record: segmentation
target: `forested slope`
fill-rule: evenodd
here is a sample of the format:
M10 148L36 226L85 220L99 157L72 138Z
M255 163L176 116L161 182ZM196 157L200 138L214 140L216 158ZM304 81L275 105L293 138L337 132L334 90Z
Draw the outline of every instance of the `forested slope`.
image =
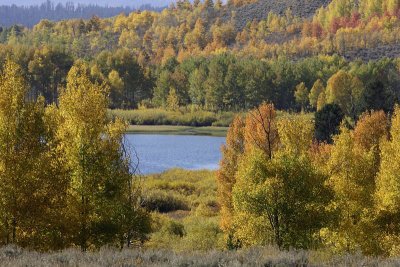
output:
M247 110L265 101L274 103L278 109L291 110L314 110L318 108L318 104L305 101L317 81L325 88L337 72L342 71L361 81L365 95L352 104L357 105L357 116L366 109L379 108L390 110L399 99L400 93L396 84L399 77L400 3L394 0L376 0L290 1L276 0L272 1L232 0L227 2L207 0L203 2L182 0L160 12L148 11L134 12L104 19L94 16L87 20L74 19L57 22L43 20L31 29L19 26L0 29L0 63L11 57L21 65L32 86L33 95L44 95L48 103L56 102L58 89L65 86L65 76L71 66L81 60L91 69L92 79L106 83L111 87L110 108L156 108L191 111L205 110L214 112ZM304 83L303 101L295 95L296 88ZM327 96L320 99L320 106L331 101ZM370 96L377 92L381 97L374 101Z

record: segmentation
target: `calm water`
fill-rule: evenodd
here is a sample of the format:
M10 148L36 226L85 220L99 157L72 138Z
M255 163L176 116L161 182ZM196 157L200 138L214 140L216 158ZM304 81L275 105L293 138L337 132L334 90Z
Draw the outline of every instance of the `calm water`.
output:
M174 167L194 170L199 169L217 169L221 156L220 147L225 141L225 137L197 136L171 135L141 134L129 134L125 137L130 147L133 146L139 158L139 169L142 174L154 173L158 173Z

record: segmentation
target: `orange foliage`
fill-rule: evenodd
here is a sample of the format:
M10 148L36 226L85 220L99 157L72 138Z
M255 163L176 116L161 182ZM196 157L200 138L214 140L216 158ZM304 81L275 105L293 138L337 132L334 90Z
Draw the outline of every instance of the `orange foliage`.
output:
M235 176L240 155L244 152L244 122L238 115L231 124L227 134L226 144L222 146L222 150L223 158L220 163L220 168L217 174L218 196L219 202L221 209L221 227L225 232L229 232L233 208L232 201L232 189L236 181Z
M388 135L388 123L386 114L382 111L373 111L371 112L367 112L362 115L361 116L354 130L354 134L355 142L363 148L369 150L375 146L379 146L380 139Z
M267 156L271 159L273 152L277 147L279 139L276 121L276 112L273 104L269 104L263 103L263 104L249 112L246 118L245 135L245 149L248 150L252 149L255 147L264 151Z

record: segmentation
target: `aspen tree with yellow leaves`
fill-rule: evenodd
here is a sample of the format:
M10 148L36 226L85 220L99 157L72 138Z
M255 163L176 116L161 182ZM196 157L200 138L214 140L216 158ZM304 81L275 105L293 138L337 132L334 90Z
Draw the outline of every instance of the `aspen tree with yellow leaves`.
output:
M338 105L346 115L350 117L354 120L356 120L356 116L359 110L362 105L362 95L364 90L364 86L361 80L342 70L340 70L329 79L327 83L326 94L327 103L334 103Z
M129 243L134 233L135 215L135 209L139 210L136 204L137 195L133 196L133 182L129 167L129 158L125 156L123 148L123 137L126 127L122 121L110 122L107 116L108 86L92 83L88 75L88 68L83 62L74 66L68 74L67 88L61 94L59 104L60 121L57 133L59 140L59 148L65 158L66 167L70 175L70 182L67 199L72 242L77 245L84 251L90 248L112 243L120 244Z
M326 245L337 251L353 252L359 250L371 253L375 252L377 246L374 238L365 238L366 234L373 236L375 232L371 223L373 216L373 196L375 188L375 159L373 150L364 149L354 141L354 132L342 126L340 134L334 138L334 143L328 163L329 175L328 184L334 193L334 197L329 206L327 206L329 211L336 217L329 226L321 230L321 235Z
M399 159L400 155L400 107L396 105L391 122L390 139L382 141L380 145L381 151L381 162L379 172L376 181L376 190L375 197L376 207L382 232L381 241L383 247L387 254L392 255L399 255L400 251L400 230L398 226L399 224L400 198L400 163Z
M0 77L0 212L1 220L0 225L2 241L6 244L12 243L24 246L29 246L39 249L52 249L63 248L65 245L61 231L61 227L64 216L62 207L66 205L64 199L67 183L66 176L58 165L60 163L54 145L51 140L51 130L46 126L44 102L43 98L28 100L28 88L20 67L15 63L8 60Z
M317 247L319 243L317 235L325 220L325 212L324 205L328 203L330 195L329 190L324 186L325 176L314 167L308 155L312 142L314 129L312 121L306 118L285 119L277 120L274 105L262 104L247 115L244 130L244 151L235 165L229 168L234 172L229 175L235 178L232 193L232 208L229 214L221 213L223 222L229 221L229 229L224 229L226 233L232 235L238 245L245 246L274 244L281 248L295 247L302 248ZM222 162L232 160L232 154L225 153ZM228 199L222 200L228 196L220 192L220 203L226 203Z

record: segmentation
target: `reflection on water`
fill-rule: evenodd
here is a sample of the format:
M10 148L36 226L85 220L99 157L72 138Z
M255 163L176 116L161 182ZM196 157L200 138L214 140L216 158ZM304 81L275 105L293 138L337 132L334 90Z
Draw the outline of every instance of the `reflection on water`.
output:
M217 169L221 156L220 148L225 141L225 137L197 136L171 135L141 134L128 134L125 139L132 150L134 148L139 158L139 169L142 174L155 173L159 173L171 168L181 168L194 170L199 169Z

